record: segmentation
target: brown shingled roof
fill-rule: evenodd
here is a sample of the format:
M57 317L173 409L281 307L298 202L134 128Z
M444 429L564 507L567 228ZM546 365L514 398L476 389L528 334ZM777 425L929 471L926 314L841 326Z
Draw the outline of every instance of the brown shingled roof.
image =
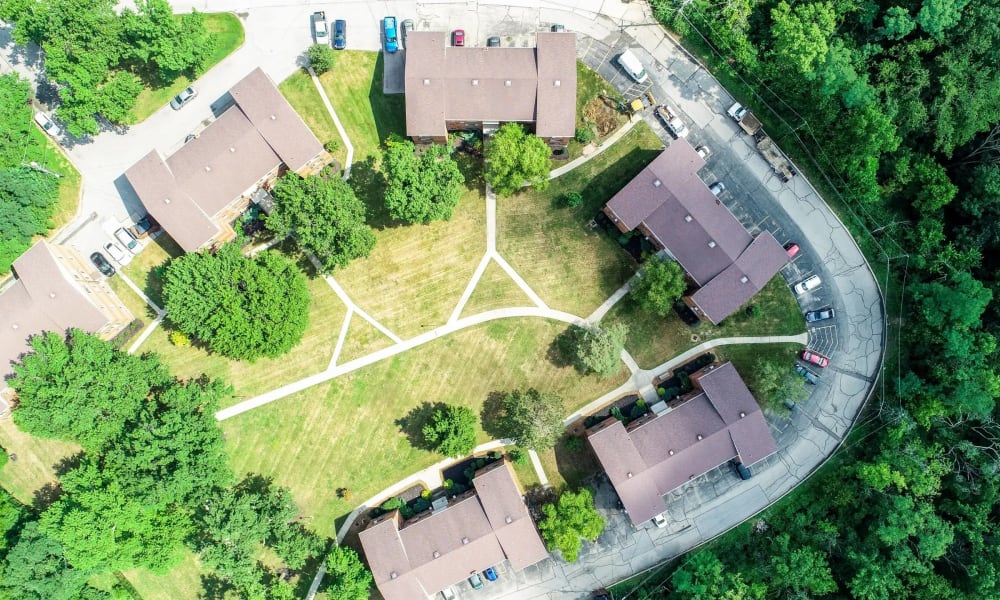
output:
M756 237L735 262L693 294L691 299L713 323L717 324L737 310L761 290L768 282L788 261L788 255L770 232L765 231Z
M703 391L673 410L644 422L629 431L617 419L609 419L589 431L588 440L620 497L633 524L637 525L661 513L666 508L661 496L733 458L739 458L745 464L750 465L775 452L777 448L758 405L730 362L705 372L697 381Z
M401 527L398 511L382 517L360 533L360 539L377 587L386 600L412 600L433 594L468 577L471 572L479 572L508 558L513 569L521 569L548 556L526 508L509 465L502 460L479 471L472 481L476 491L454 501L445 509L419 517Z
M575 129L576 87L575 33L538 33L537 48L488 48L448 46L448 35L443 32L410 32L407 37L405 77L407 136L442 136L446 134L446 121L499 121L536 122L536 133L541 136L572 137Z
M50 250L46 241L40 240L13 262L13 270L18 278L0 296L0 388L4 387L2 380L12 373L11 363L30 350L28 338L46 331L63 334L72 327L91 332L99 330L108 323L108 318L93 304L88 295L74 285L70 277L60 266Z

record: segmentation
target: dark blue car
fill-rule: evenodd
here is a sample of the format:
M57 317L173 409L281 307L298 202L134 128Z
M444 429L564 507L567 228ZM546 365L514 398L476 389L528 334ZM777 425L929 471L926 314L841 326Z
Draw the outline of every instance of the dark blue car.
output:
M496 572L492 566L484 570L483 574L488 581L496 581L498 577Z
M334 22L333 49L342 50L346 48L346 21L339 19Z

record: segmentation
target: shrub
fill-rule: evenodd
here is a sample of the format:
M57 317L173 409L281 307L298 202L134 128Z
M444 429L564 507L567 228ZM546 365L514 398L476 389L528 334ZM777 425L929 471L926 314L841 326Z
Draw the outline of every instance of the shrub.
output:
M522 450L517 448L509 450L508 455L509 459L514 463L519 465L523 465L528 463L528 454Z
M583 448L583 439L579 436L574 435L569 437L565 440L564 444L567 449L573 451L577 451Z
M323 146L325 151L332 154L340 149L340 143L336 140L330 140L325 142Z
M386 512L402 508L406 504L401 498L397 497L393 497L388 500L379 507Z
M564 207L569 208L575 208L581 205L583 199L581 194L574 192L567 192L562 198L562 203Z
M627 422L620 408L615 406L611 408L610 414L615 418L623 423Z
M587 144L594 140L594 133L589 125L584 127L579 127L575 129L575 140L582 144Z
M431 494L431 490L427 489L425 489L420 494L421 498L426 499L430 498Z
M335 59L335 54L332 48L326 44L314 44L307 50L306 55L310 67L318 74L324 73L332 69Z
M183 331L175 330L170 333L169 339L171 343L175 346L180 347L186 347L190 346L190 340L187 335L182 332Z
M454 482L450 479L445 479L443 483L443 487L447 490L451 490L454 486Z

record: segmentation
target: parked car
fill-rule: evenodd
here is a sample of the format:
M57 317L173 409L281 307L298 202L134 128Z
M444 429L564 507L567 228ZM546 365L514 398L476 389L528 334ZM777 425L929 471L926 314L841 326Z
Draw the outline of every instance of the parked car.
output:
M827 320L831 319L835 317L835 310L831 307L826 307L821 309L805 312L805 320L810 323Z
M784 248L789 258L796 256L800 250L800 248L798 244L790 242L784 245Z
M739 461L734 459L731 463L738 476L743 480L749 480L752 476L751 472L743 463Z
M489 567L483 571L483 576L489 581L496 581L498 577L497 573L493 567Z
M187 87L170 101L170 106L175 110L179 110L197 96L197 91L192 87Z
M44 132L52 137L58 137L61 133L61 128L56 125L46 114L39 112L34 115L35 122L41 127Z
M795 366L795 371L800 375L805 378L807 383L813 385L818 384L820 378L817 374L808 369L804 366L800 364L796 363Z
M122 266L126 266L131 260L131 255L123 250L116 242L108 242L103 245L103 250Z
M827 367L829 365L830 359L823 355L811 350L803 350L800 357L805 361L823 368Z
M451 587L447 587L440 591L443 600L456 600L456 595L454 591Z
M473 573L468 577L468 581L474 590L479 590L483 589L484 585L482 580L478 573Z
M487 43L487 47L500 47L501 43L501 38L497 36L493 36L488 38Z
M723 191L724 192L726 188L723 182L717 181L709 186L710 191L717 197L719 197Z
M464 30L460 29L456 29L453 33L453 46L458 47L463 47L465 44L465 34Z
M592 600L611 600L610 594L607 589L602 588L593 592L592 596Z
M566 27L562 24L553 24L551 27L551 31L554 32L564 32Z
M409 34L411 32L415 29L415 25L413 19L406 19L401 22L402 35L404 43L406 42Z
M314 42L318 44L325 44L328 36L328 26L324 11L317 11L313 13L311 17Z
M700 145L695 149L698 155L704 160L708 158L712 154L710 147L706 145Z
M114 238L133 254L137 254L141 250L136 239L128 231L123 228L119 228L114 233Z
M140 219L131 227L127 230L137 239L141 239L161 229L159 225L151 216L147 215Z
M383 19L383 32L385 40L384 48L387 53L394 53L398 51L399 47L397 36L397 22L396 17L389 16Z
M665 518L662 513L654 516L652 520L654 524L655 524L657 528L662 528L666 527L667 523Z
M334 31L332 43L333 49L342 50L346 48L346 20L339 19L334 22Z
M793 286L793 290L796 295L801 295L818 287L822 282L818 275L814 275Z
M90 259L92 262L101 273L108 277L113 276L116 272L114 268L105 258L100 252L95 252L90 255Z

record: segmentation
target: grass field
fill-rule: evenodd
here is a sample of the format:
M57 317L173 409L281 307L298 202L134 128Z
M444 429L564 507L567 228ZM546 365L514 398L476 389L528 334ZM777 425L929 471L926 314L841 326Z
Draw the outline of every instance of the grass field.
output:
M133 316L147 324L155 318L154 312L145 301L128 286L120 276L115 276L108 279L109 285L125 306L131 311Z
M0 484L9 492L20 500L30 505L33 500L35 492L45 486L56 481L56 476L53 468L60 460L78 452L79 448L76 444L34 437L22 432L11 419L2 419L0 423L0 444L7 453L17 455L17 460L10 460L0 471Z
M562 395L568 413L621 383L626 376L624 369L617 377L603 381L591 376L581 378L571 367L558 368L545 358L549 345L567 326L539 319L513 319L493 322L462 331L403 354L223 422L231 464L238 473L252 471L274 476L277 483L289 487L312 528L324 535L333 535L336 522L362 501L409 474L440 459L438 455L414 447L397 422L424 403L444 402L469 406L478 411L490 392L533 386ZM343 486L352 490L351 501L338 499L335 491ZM420 430L410 419L406 431ZM488 437L480 431L481 442Z
M460 316L465 317L495 309L506 307L527 306L534 306L533 302L528 297L514 281L495 261L491 261L488 265L465 306Z
M273 359L263 358L254 363L232 360L196 347L176 347L169 341L168 330L162 327L156 329L138 351L158 353L175 376L183 378L196 377L203 373L230 383L234 389L234 395L230 403L235 403L323 370L328 366L347 309L322 279L309 279L307 285L311 301L309 312L309 323L302 342L285 355Z
M352 318L345 341L338 359L338 364L342 364L389 346L393 344L393 340L388 337L380 331L372 324L355 313Z
M301 69L288 78L277 87L309 127L323 145L332 141L336 143L339 149L331 154L344 167L346 159L346 148L336 128L332 118L326 108L311 78L306 70Z
M159 306L163 308L162 291L162 282L155 271L156 267L163 265L173 258L180 256L185 253L170 236L162 231L156 238L147 242L142 252L134 258L122 271L154 302Z
M626 347L642 368L651 368L704 341L721 337L763 335L795 335L805 331L805 323L798 305L780 274L775 276L750 303L760 307L760 316L749 316L743 308L716 326L705 320L694 330L682 322L673 311L666 317L661 317L645 312L627 296L610 310L604 319L604 323L623 322L630 328ZM698 341L691 341L692 334L698 335Z
M509 198L498 199L498 250L550 307L585 317L597 307L634 273L636 266L630 256L619 247L616 241L598 229L591 229L588 224L604 204L626 183L658 154L663 143L644 123L640 123L616 144L592 160L551 182L545 191L528 190ZM558 197L570 191L582 193L583 203L576 209L555 208Z
M156 575L145 569L137 569L121 573L140 595L143 600L196 600L209 597L206 593L201 579L205 572L201 570L194 553L187 553L184 559L167 573L163 575Z
M213 51L206 64L205 73L243 44L245 35L242 24L235 14L229 13L205 13L205 26L209 33L216 34L217 42ZM183 75L169 85L162 87L154 88L146 87L140 94L132 111L135 118L135 123L141 122L166 105L172 97L191 84L191 80Z
M369 157L377 157L374 164L378 165L379 145L392 133L405 134L405 112L403 95L386 96L382 92L382 57L380 52L370 52L346 50L336 53L335 68L320 76L321 82L345 129L355 150L354 163L364 162Z

